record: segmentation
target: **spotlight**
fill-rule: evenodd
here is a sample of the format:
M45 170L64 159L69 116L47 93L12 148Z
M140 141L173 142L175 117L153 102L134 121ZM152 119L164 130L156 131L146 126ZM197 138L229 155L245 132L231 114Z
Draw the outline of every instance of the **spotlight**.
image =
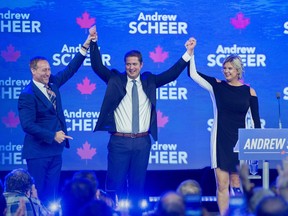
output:
M131 202L128 200L119 200L118 205L119 208L122 209L129 209L131 206Z
M139 207L144 210L148 208L148 201L144 199L139 202Z
M59 202L56 201L54 202L49 203L48 209L52 212L54 213L59 211L61 207L60 206Z

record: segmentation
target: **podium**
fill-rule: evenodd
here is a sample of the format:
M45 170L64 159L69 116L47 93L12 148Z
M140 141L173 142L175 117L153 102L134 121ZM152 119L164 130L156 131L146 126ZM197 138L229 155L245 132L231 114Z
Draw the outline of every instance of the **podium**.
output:
M239 155L239 160L263 160L263 168L262 166L263 171L262 176L263 188L268 189L269 187L269 160L281 160L287 157L288 153L288 129L239 129L238 140L238 144L237 148Z

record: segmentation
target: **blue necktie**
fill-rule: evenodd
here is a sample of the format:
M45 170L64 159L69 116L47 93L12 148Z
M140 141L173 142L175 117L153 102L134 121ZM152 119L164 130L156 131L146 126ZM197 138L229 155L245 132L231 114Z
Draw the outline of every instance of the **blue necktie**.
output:
M132 89L132 133L135 134L139 132L139 103L138 92L137 87L136 80L132 80L133 84Z

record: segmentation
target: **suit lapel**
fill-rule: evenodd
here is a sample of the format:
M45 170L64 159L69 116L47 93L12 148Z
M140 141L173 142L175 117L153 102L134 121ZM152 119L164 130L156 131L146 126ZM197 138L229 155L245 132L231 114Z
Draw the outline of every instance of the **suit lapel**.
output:
M127 74L126 73L122 73L120 76L122 84L122 85L126 90L127 79L128 81L127 77Z
M143 79L142 75L140 75L140 78L144 92L147 94L146 89L147 91L148 87L147 79Z
M50 108L50 107L54 109L52 110L55 110L51 102L50 101L42 92L33 82L33 81L31 82L32 84L33 91L36 97L41 101L42 101L45 106Z
M127 74L126 73L122 73L120 76L122 90L121 88L120 93L123 98L126 94L126 87L128 79L127 78Z

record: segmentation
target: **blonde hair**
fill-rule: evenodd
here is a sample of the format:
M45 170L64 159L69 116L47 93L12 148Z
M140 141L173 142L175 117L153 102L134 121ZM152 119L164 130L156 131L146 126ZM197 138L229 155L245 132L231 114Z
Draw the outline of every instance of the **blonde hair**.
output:
M237 70L238 74L238 79L242 79L244 71L244 68L242 60L240 56L236 55L231 55L227 57L224 61L222 65L224 66L227 62L230 62L235 69Z
M183 196L190 195L200 195L202 194L202 190L200 185L196 180L190 179L188 179L184 181L180 183L180 184L176 190L177 192Z

